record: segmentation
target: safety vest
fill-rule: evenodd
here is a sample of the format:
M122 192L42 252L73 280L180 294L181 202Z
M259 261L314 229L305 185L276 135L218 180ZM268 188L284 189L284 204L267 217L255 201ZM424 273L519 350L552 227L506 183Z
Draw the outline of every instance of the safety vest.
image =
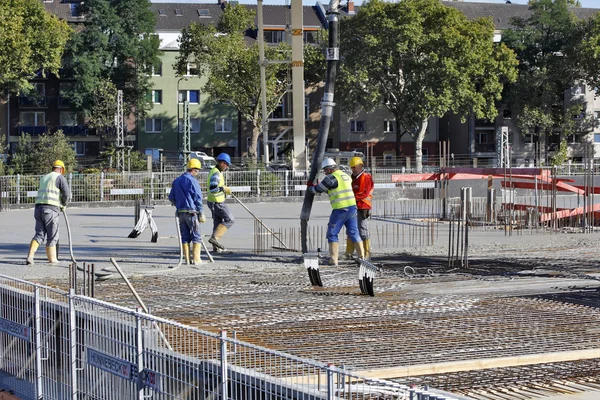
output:
M222 191L215 193L210 192L211 179L214 174L222 172L216 167L213 167L210 171L208 177L207 186L209 189L207 198L207 202L220 203L225 201L225 193ZM224 181L223 174L220 174L219 186L221 189L224 185Z
M36 200L36 204L45 204L59 207L61 206L60 199L60 190L56 185L56 181L60 174L56 172L51 172L41 178Z
M354 194L352 188L352 181L350 177L346 174L340 170L335 170L332 174L336 179L338 183L337 187L328 191L329 196L331 205L333 209L340 209L356 205Z

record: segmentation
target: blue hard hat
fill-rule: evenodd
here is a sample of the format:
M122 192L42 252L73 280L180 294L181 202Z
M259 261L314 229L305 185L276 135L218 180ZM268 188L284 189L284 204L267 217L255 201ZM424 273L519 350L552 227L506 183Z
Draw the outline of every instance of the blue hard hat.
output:
M231 160L230 156L226 153L222 153L218 155L216 159L218 161L223 161L227 163L228 165L231 164Z

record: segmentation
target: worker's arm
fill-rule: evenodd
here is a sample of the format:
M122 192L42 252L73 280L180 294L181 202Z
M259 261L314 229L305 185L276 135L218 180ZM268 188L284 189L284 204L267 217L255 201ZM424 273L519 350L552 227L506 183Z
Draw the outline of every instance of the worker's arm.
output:
M330 175L326 175L323 180L316 185L315 186L311 186L307 189L310 191L314 194L315 193L323 193L328 191L329 190L337 188L338 184L337 180L331 173Z
M373 189L373 182L369 174L361 173L356 179L353 185L353 189L356 201L364 200L369 197L370 194Z
M220 187L219 186L221 174L220 172L219 172L212 175L210 181L209 187L209 191L212 193L217 193L224 190Z
M203 214L202 194L200 186L198 180L194 178L193 180L192 178L192 196L196 209L199 213L199 214Z
M71 192L68 184L67 181L64 176L60 175L59 175L56 181L56 185L58 189L59 189L61 194L60 197L60 201L63 206L66 206L69 201L71 197Z

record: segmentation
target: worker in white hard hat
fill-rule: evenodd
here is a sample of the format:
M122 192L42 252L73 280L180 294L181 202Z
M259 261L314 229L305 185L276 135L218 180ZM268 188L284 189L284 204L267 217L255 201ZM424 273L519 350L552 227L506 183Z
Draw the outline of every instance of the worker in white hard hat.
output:
M329 265L338 265L338 256L339 246L338 235L342 227L345 226L348 237L354 243L359 259L364 259L364 249L361 237L360 237L357 224L357 209L356 202L352 188L352 180L347 174L340 170L334 160L330 158L325 158L322 163L322 168L325 174L325 178L317 184L311 182L307 182L308 190L314 194L327 192L329 196L332 209L328 225L327 234L327 238L329 245L330 258Z
M187 165L187 171L173 181L169 197L171 204L175 205L181 233L181 239L184 256L187 264L190 265L190 243L192 244L193 264L197 265L201 264L201 236L200 223L206 222L206 218L203 211L202 194L198 179L201 169L201 162L197 159L190 159Z
M31 241L28 255L26 261L26 265L34 265L34 255L39 246L46 240L46 251L48 262L52 264L58 263L57 252L57 245L59 238L59 214L67 204L71 196L71 192L68 183L64 176L65 168L64 162L60 160L56 160L52 166L52 171L41 178L37 194L35 206L34 215L36 221L35 230L35 235Z

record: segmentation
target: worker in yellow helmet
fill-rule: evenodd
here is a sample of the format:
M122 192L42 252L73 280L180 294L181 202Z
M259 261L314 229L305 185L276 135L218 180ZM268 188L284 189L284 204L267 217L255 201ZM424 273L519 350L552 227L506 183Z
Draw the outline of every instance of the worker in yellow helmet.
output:
M365 254L365 258L369 259L371 254L370 235L368 223L371 214L374 184L372 177L369 173L364 170L363 162L360 157L351 157L349 165L352 170L352 186L357 206L357 218L359 233L363 242ZM352 259L352 255L354 251L354 242L348 237L346 246L345 259Z
M201 169L201 162L197 159L190 159L187 165L187 171L173 181L171 190L169 194L169 200L176 208L176 214L179 220L183 252L187 264L190 264L190 243L192 243L193 264L197 265L201 264L201 238L200 223L206 222L206 218L203 212L202 198L202 194L198 179Z
M59 238L59 213L67 204L71 196L71 192L68 183L64 176L65 166L61 160L56 160L52 166L52 171L41 178L37 194L34 212L34 216L36 221L35 230L35 234L30 244L29 252L26 261L26 265L34 265L34 255L39 246L46 240L46 251L48 262L52 264L58 263L57 252L57 245Z

